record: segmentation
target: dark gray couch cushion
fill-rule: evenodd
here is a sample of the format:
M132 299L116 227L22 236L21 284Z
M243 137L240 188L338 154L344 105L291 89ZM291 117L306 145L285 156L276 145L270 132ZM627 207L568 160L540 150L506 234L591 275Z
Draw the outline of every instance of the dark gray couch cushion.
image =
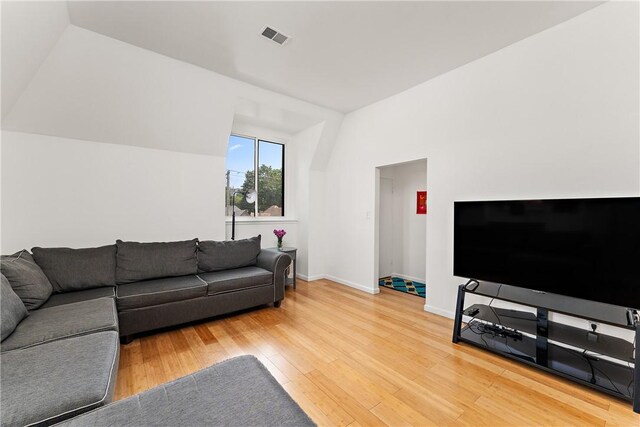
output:
M118 364L119 347L118 334L112 331L107 331L60 340L24 349L9 351L2 354L0 386L2 390L0 403L2 408L0 421L3 426L20 426L36 423L50 424L60 421L102 405L112 400Z
M255 265L257 257L261 249L261 235L246 239L231 241L200 241L198 247L198 272L204 272L218 271L238 268Z
M41 308L47 308L56 306L101 298L108 298L115 299L115 287L104 287L100 288L95 288L79 291L54 294L48 299L46 303L41 306Z
M189 275L197 273L197 246L198 238L193 240L161 243L145 243L117 241L116 276L116 283L122 284L157 278Z
M264 269L257 267L245 267L236 269L215 272L201 273L198 276L208 284L207 294L211 295L259 286L271 285L273 281L273 273Z
M164 384L135 396L114 403L87 413L66 422L60 425L77 427L92 426L304 426L316 426L262 364L253 356L242 356L225 361L169 383Z
M28 313L23 303L13 290L7 278L3 275L1 275L0 286L0 318L1 340L3 341L14 331L16 327L24 318L28 316Z
M116 302L119 311L152 306L167 303L206 296L207 284L195 275L189 276L173 277L139 282L121 285L117 286Z
M22 321L15 330L1 345L2 352L23 348L70 337L104 331L118 331L118 317L114 300L110 298L101 298L88 301L67 304L49 308L41 308L32 312L29 317Z
M32 248L33 259L41 268L49 280L56 292L67 292L106 286L115 286L116 252L116 245L111 245L94 248L73 249L69 248L44 248L36 247Z
M0 260L0 269L2 273L9 281L14 291L20 298L28 310L32 310L41 306L49 297L53 293L53 288L46 276L28 251L24 250L12 255L3 255Z

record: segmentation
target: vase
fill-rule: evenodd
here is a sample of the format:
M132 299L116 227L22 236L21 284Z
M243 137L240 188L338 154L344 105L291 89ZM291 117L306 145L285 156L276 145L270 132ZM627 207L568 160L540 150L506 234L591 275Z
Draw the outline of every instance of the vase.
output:
M283 247L283 245L282 238L278 238L277 247L278 250L282 251Z

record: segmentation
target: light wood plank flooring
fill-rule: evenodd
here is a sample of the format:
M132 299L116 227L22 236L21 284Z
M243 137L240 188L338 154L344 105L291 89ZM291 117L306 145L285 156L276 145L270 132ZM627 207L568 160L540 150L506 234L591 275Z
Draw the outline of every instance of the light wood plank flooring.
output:
M630 404L466 345L451 344L452 321L423 312L423 299L383 288L380 295L369 295L338 284L322 280L307 283L299 280L297 290L288 289L281 308L268 307L142 337L122 347L115 398L121 399L237 355L252 354L258 358L318 425L377 426L434 425L496 426L519 425L640 426L640 416L633 413Z

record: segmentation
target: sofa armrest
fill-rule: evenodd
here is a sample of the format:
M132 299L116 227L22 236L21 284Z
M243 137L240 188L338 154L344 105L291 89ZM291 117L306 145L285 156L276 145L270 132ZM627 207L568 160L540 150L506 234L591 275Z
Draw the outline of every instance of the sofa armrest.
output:
M256 266L272 272L273 272L273 278L275 290L274 302L284 299L285 281L285 271L292 261L291 257L287 254L282 252L271 250L261 250L257 258Z

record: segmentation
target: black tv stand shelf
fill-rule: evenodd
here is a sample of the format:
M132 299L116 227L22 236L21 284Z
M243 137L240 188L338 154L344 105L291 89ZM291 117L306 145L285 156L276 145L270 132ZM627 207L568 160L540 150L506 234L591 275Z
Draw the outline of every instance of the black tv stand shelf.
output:
M453 337L453 343L464 342L558 375L584 385L623 399L633 402L635 412L640 412L640 369L635 368L634 344L627 340L601 333L590 334L588 330L549 320L549 313L558 313L635 331L636 342L640 342L640 324L635 313L621 307L559 295L538 292L527 289L487 282L472 282L459 286ZM527 306L531 311L500 308L487 304L477 303L465 308L465 294L473 294ZM463 315L471 318L467 323L463 323Z

